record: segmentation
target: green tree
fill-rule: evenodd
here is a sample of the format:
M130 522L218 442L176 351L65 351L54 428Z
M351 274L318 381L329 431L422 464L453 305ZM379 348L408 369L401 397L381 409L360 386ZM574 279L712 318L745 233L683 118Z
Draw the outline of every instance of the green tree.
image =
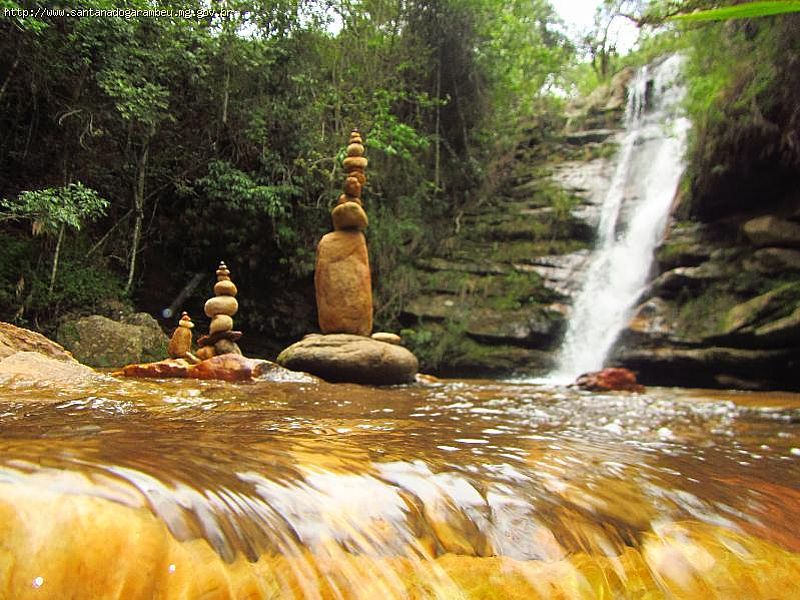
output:
M104 215L109 205L108 201L100 197L98 193L79 182L62 187L22 192L15 200L3 199L0 204L4 219L26 219L31 221L34 235L42 234L47 236L58 235L54 252L48 294L52 294L58 268L61 249L65 231L68 228L78 232L86 224Z

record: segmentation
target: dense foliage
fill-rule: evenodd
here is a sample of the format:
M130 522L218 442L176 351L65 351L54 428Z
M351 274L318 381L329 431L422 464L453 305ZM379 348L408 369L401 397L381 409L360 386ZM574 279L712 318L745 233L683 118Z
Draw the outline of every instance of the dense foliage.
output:
M437 222L466 200L482 179L501 132L532 111L552 77L571 56L571 46L554 25L555 15L546 0L498 2L492 0L386 1L312 3L294 0L199 2L81 0L70 4L72 15L26 2L2 1L0 11L0 194L6 210L34 194L80 186L109 201L104 219L58 241L68 259L54 275L53 285L39 285L38 277L53 265L54 237L31 238L22 221L3 221L2 246L16 249L13 265L4 263L0 281L0 318L49 325L69 311L103 311L103 305L119 308L119 298L157 314L197 272L210 274L219 258L229 262L242 294L241 327L251 331L290 339L314 326L311 278L316 240L330 228L328 211L342 181L339 160L351 127L364 131L370 160L367 205L378 323L390 325L405 290L414 286L404 265L436 239ZM87 270L117 284L92 287L110 298L74 294L75 283ZM200 318L200 303L210 285L200 285L186 305ZM131 11L172 10L172 16L151 17ZM128 11L119 16L89 12L116 8Z
M200 274L206 276L182 304L199 320L217 260L226 259L241 290L242 309L236 323L254 339L284 342L315 328L312 276L316 241L330 228L329 209L340 189L342 149L352 126L364 132L370 164L365 195L378 327L396 328L396 314L419 283L411 263L434 246L468 201L489 189L521 123L558 107L563 91L587 93L626 65L636 65L675 48L689 49L690 115L694 121L690 185L696 214L713 203L739 184L729 174L773 165L778 176L797 167L797 14L719 23L680 23L645 35L636 54L620 58L607 32L614 18L659 26L677 14L733 3L704 0L605 0L581 48L568 41L548 0L399 0L311 2L304 0L234 0L203 2L76 0L68 9L45 9L29 1L0 0L0 318L52 329L63 316L78 312L115 312L127 304L157 314ZM158 18L134 12L164 10Z

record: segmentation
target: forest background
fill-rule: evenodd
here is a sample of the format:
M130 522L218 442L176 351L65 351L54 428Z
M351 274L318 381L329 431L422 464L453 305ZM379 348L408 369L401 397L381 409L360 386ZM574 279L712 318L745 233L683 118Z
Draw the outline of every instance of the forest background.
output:
M51 334L64 320L87 314L114 315L136 309L159 316L191 281L196 286L180 305L202 323L202 307L217 261L225 259L241 292L237 328L246 331L245 352L267 355L315 328L313 293L314 250L319 237L330 229L329 211L344 181L340 163L351 127L364 133L369 163L365 200L378 329L399 330L398 314L418 284L414 264L457 228L456 217L464 206L492 193L522 129L538 128L545 136L561 130L565 103L605 82L621 67L642 64L662 53L681 49L689 54L687 110L694 123L688 188L703 193L704 159L724 138L731 118L747 121L781 84L782 47L797 22L768 18L733 22L665 21L670 15L735 3L606 1L598 10L593 31L572 39L547 0L497 0L246 1L176 2L87 0L70 3L67 10L172 10L172 16L72 16L34 3L0 0L0 318ZM637 51L620 58L607 31L614 19L627 19L644 27Z

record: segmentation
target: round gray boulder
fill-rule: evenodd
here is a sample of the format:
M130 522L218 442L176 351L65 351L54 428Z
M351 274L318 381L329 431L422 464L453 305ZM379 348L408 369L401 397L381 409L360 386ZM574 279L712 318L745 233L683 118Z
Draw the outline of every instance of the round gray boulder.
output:
M418 367L417 358L408 350L401 346L357 335L343 334L332 334L326 335L312 334L287 348L278 356L277 361L280 365L292 370L308 372L330 382L342 382L378 385L388 385L414 382Z

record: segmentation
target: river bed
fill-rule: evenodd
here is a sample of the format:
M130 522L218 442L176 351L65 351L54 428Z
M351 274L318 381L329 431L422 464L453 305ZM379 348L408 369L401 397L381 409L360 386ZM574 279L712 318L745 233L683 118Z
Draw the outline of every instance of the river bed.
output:
M487 381L445 381L435 384L376 388L344 384L260 382L246 385L191 381L120 381L110 378L89 388L0 387L0 597L7 598L401 598L790 597L800 595L800 535L793 524L800 520L800 395L650 388L645 394L588 393L564 387Z

